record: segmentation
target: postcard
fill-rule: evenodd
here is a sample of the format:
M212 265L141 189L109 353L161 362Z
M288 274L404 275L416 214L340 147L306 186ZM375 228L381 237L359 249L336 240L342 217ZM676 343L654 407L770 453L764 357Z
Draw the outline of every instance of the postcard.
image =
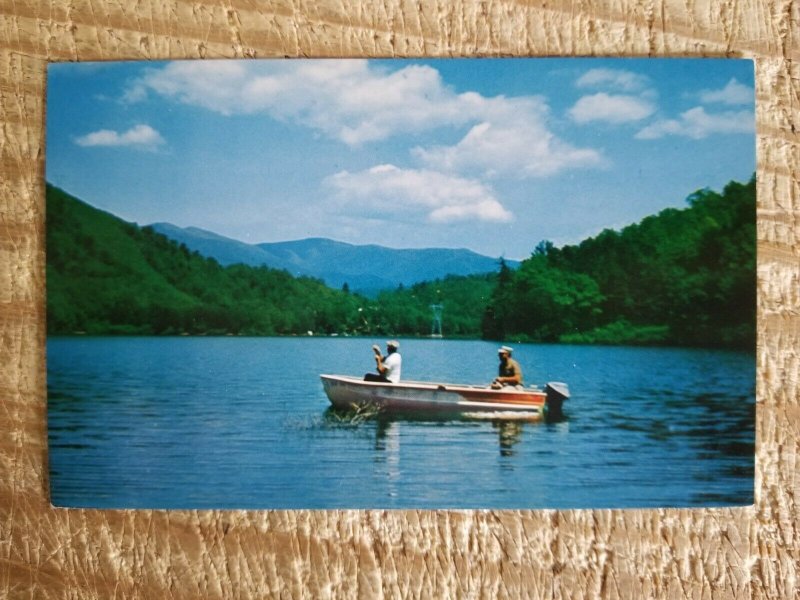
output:
M705 507L752 505L754 490L756 291L754 76L752 61L720 59L520 59L244 60L51 64L47 73L46 207L48 448L52 503L70 507L182 509L518 509Z

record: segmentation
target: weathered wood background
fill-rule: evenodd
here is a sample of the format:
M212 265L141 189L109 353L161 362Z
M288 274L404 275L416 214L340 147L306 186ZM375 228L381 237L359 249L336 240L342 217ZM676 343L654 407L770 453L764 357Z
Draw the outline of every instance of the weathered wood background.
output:
M796 598L800 593L798 358L800 354L800 135L796 129L800 88L797 41L800 5L789 0L699 1L691 0L631 1L383 0L379 2L216 0L0 0L0 525L0 597L23 598L409 597L664 598ZM743 56L756 58L758 177L759 319L756 500L754 507L720 510L445 512L320 511L268 512L56 510L48 504L45 375L43 202L45 68L48 61L300 56L418 56L511 55Z

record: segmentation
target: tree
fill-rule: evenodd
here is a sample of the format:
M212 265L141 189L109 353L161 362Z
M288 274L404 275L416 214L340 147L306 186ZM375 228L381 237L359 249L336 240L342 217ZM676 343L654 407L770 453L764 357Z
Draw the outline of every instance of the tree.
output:
M596 282L587 275L566 271L549 266L546 255L539 253L524 261L515 275L507 304L504 327L507 332L522 333L541 341L557 341L561 334L594 327L601 312L600 307L603 297Z
M481 334L484 339L491 339L500 340L504 339L506 331L505 327L508 301L509 301L514 278L513 270L509 268L505 260L501 256L499 263L496 286L484 311L481 323Z

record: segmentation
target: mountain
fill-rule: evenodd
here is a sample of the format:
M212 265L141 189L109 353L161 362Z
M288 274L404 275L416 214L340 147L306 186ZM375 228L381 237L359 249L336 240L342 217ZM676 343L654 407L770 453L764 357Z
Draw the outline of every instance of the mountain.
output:
M141 228L95 208L48 184L46 191L47 225L47 334L87 333L92 334L224 334L275 335L342 332L358 334L373 333L362 317L364 298L325 286L315 279L295 278L281 270L241 265L223 266L213 259L205 258L148 227Z
M427 248L423 249L394 249L377 245L355 245L324 238L310 238L301 240L251 245L194 227L182 228L166 223L157 223L151 226L156 231L207 257L212 257L224 265L240 263L252 266L266 265L272 268L283 269L294 275L311 276L322 280L329 286L339 288L346 282L351 290L372 293L382 290L442 278L448 275L468 275L498 271L498 260L466 249ZM510 267L515 268L520 264L516 261L505 261Z
M377 245L355 245L322 238L311 238L302 240L259 244L261 248L301 271L323 279L329 286L340 287L346 282L353 290L371 290L395 288L400 284L406 286L420 282L443 278L448 275L468 275L498 271L498 259L481 255L466 249L429 248L423 249L394 249ZM509 261L516 267L517 262Z
M249 244L225 237L209 231L194 227L183 228L167 223L156 223L149 226L155 231L179 243L184 245L192 251L196 251L205 257L212 257L222 265L243 264L251 266L267 265L279 269L284 269L296 275L308 275L305 271L262 248L256 245Z
M394 250L377 246L357 246L319 239L250 246L198 230L172 229L190 242L245 251L260 262L266 256L282 269L236 263L227 266L147 227L139 227L90 206L47 184L46 204L47 334L230 334L269 335L326 334L382 336L425 335L431 333L431 304L444 306L443 329L447 335L539 342L685 345L755 349L756 262L755 177L745 184L730 182L721 193L703 189L687 197L688 209L669 208L618 231L607 230L574 246L558 248L544 242L516 269L486 269L482 274L446 276L380 292L375 299L324 285L318 278L294 277L289 271L328 269L328 277L348 278L349 287L392 277L402 282L464 268L463 257L475 258L466 250Z

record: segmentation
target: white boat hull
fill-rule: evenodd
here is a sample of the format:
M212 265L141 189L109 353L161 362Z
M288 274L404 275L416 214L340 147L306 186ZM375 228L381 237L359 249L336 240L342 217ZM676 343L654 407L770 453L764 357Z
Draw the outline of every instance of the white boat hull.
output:
M364 381L354 377L331 375L321 375L323 386L331 404L336 408L349 409L356 407L373 407L390 410L458 412L462 413L477 412L488 412L519 413L543 415L548 403L548 396L554 402L553 394L539 389L519 389L508 387L497 390L485 387L431 382L403 382L396 384ZM560 399L557 407L560 411Z

